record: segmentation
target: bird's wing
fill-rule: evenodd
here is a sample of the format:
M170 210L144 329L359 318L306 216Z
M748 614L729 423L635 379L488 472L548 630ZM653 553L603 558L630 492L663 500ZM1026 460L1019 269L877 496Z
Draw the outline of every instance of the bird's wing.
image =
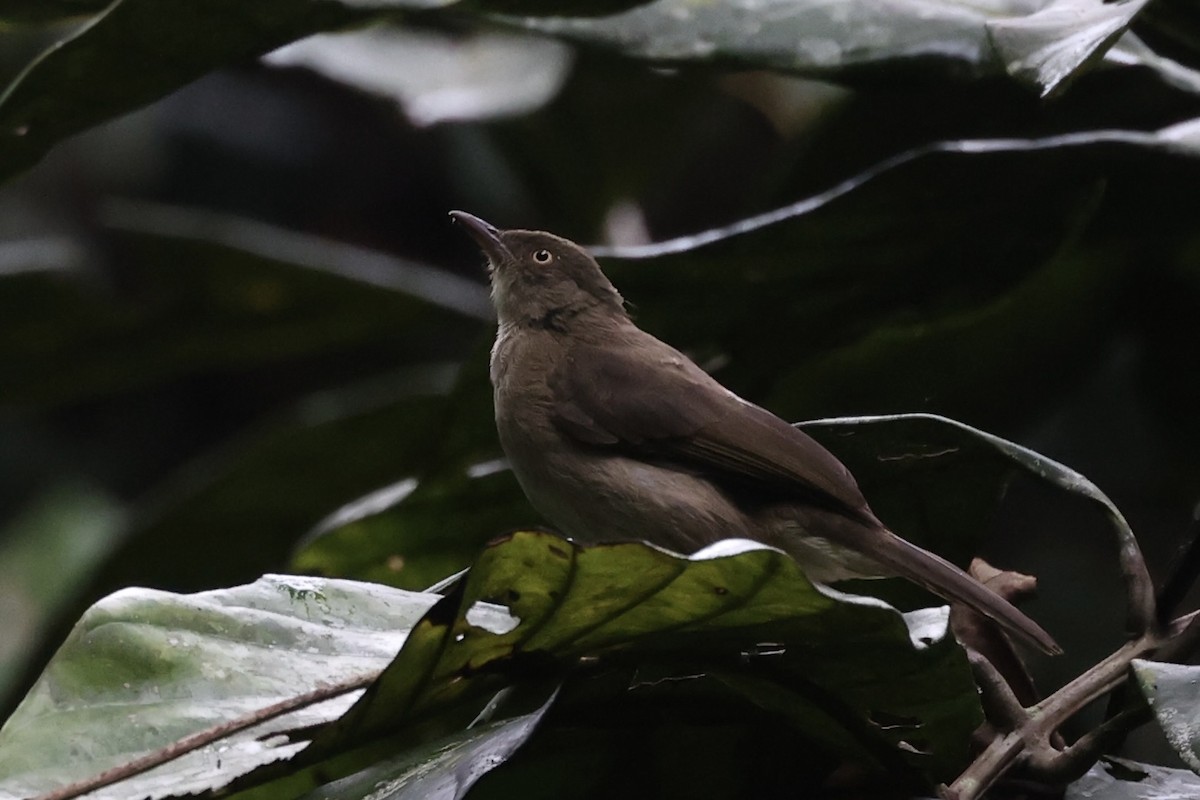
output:
M865 500L848 469L814 439L770 413L732 394L676 350L647 335L640 346L575 345L550 379L555 423L565 434L583 443L617 448L648 458L667 459L716 479L769 488L782 496L802 495L860 517L867 512Z

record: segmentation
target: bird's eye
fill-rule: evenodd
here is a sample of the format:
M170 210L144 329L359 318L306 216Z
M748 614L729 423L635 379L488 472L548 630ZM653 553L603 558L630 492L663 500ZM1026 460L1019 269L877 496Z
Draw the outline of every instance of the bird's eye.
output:
M552 260L553 256L547 249L540 249L534 253L533 257L535 261L541 264L547 264Z

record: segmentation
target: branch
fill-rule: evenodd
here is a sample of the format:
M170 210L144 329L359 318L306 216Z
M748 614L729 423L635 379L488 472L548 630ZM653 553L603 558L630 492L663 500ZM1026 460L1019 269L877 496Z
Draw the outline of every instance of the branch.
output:
M68 800L131 778L241 731L296 710L369 686L380 675L377 671L331 684L321 684L315 689L186 736L137 758L85 779L79 780L38 796L31 800Z
M979 658L973 659L972 664L983 679L979 682L1006 722L1015 721L1009 732L996 738L952 784L942 790L942 797L954 800L976 800L1013 764L1023 759L1033 777L1056 783L1075 771L1080 764L1090 764L1108 743L1133 724L1140 724L1144 718L1138 708L1123 712L1065 750L1059 751L1051 745L1051 736L1069 719L1091 702L1118 686L1126 679L1131 660L1156 653L1161 655L1181 646L1193 646L1200 638L1200 611L1176 620L1164 631L1152 630L1129 642L1044 700L1027 709L1021 707L1006 685L991 665L983 666Z

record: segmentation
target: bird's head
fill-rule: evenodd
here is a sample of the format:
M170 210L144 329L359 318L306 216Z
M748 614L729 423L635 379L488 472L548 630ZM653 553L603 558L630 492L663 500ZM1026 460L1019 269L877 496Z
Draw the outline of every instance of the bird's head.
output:
M575 319L586 319L590 325L601 319L627 319L622 298L595 261L582 247L570 241L546 232L522 230L501 230L468 213L453 210L451 217L463 226L487 256L494 304L501 323L565 330Z

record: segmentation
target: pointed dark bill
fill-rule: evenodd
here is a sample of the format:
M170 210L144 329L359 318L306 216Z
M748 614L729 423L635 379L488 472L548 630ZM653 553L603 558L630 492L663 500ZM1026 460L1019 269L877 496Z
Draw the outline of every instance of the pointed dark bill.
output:
M463 226L484 252L493 266L497 265L510 258L511 254L500 238L500 233L494 226L479 218L466 212L456 210L449 213L454 221Z

